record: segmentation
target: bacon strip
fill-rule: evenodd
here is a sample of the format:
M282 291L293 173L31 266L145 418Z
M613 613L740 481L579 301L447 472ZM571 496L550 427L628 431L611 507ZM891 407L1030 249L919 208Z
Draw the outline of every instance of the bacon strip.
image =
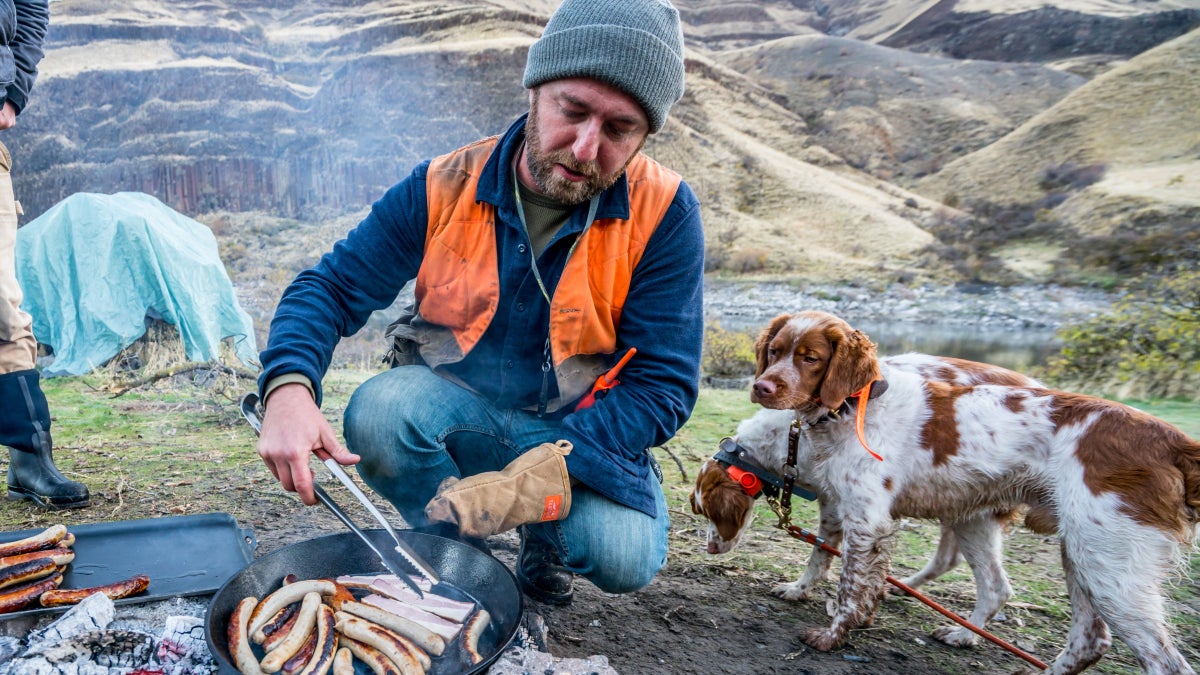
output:
M379 608L401 617L417 623L441 637L447 642L453 640L462 629L462 624L452 622L421 609L378 594L372 594L363 598L362 602Z
M434 593L425 593L424 597L420 597L408 587L385 580L378 580L372 584L372 590L404 603L414 606L453 622L462 623L475 611L475 603L454 600Z

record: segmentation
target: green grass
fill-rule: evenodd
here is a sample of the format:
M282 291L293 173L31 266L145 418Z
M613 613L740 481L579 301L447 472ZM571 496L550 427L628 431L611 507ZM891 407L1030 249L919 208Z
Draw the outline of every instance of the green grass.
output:
M1190 401L1170 400L1148 401L1125 400L1124 403L1153 415L1178 427L1192 438L1200 440L1200 403Z
M93 494L93 507L65 513L44 512L26 502L0 501L0 530L34 529L58 522L73 524L224 511L250 526L296 507L296 496L284 492L255 453L255 435L238 413L238 398L255 387L249 379L199 386L179 378L112 397L98 377L45 379L52 412L56 462L72 478L86 482ZM734 433L737 423L758 411L745 390L703 389L691 420L656 455L662 467L672 521L671 564L687 566L704 574L747 577L747 582L767 587L797 578L811 549L775 527L776 516L761 502L751 536L732 554L714 557L703 552L707 521L691 512L688 497L700 465L715 452L721 439ZM1008 613L1024 621L1020 634L1061 646L1069 611L1054 537L1040 537L1018 526L1005 542L1005 564L1017 596ZM1172 618L1180 635L1200 634L1200 555L1193 555L1170 590ZM899 534L892 574L900 578L922 567L937 544L938 524L925 521L905 521ZM325 381L325 411L336 429L340 429L342 411L354 389L373 373L357 370L333 370ZM1193 437L1200 436L1200 403L1154 401L1130 403L1182 428ZM962 566L929 586L934 598L950 598L958 609L969 609L975 591L969 571ZM818 521L817 505L799 499L793 503L793 524L815 531ZM1126 658L1106 659L1095 672L1124 674ZM922 621L935 620L914 609Z

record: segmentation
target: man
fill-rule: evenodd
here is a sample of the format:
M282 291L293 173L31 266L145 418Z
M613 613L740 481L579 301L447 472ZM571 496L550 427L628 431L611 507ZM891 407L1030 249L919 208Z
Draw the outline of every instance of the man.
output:
M20 309L23 294L15 274L15 247L19 207L14 196L11 178L11 158L7 148L0 143L0 443L10 448L7 479L9 499L29 499L40 506L51 509L87 507L90 500L87 486L64 477L53 463L50 431L51 419L46 398L40 387L40 373L35 369L37 344L32 332L32 317ZM0 131L12 128L26 105L37 75L37 66L43 56L43 43L49 20L48 0L0 0L0 79L4 100L0 113Z
M274 318L262 378L266 414L258 452L284 487L314 504L309 456L313 451L357 467L366 483L390 501L412 527L429 525L426 508L444 480L467 476L452 490L460 516L485 520L518 512L510 501L530 500L542 516L523 521L517 576L525 593L540 601L565 604L571 601L573 573L582 575L607 592L631 592L648 584L665 562L669 522L662 490L652 471L648 449L669 439L688 418L696 399L702 339L703 239L698 201L680 177L639 153L648 135L663 128L669 109L683 94L682 32L677 11L664 0L564 0L529 53L523 84L529 91L530 111L503 133L422 164L374 205L371 214L313 268L300 274L283 295ZM354 334L375 310L388 306L408 280L416 278L414 314L392 326L398 365L358 388L346 411L344 432L350 455L319 412L320 382L339 336ZM550 466L567 446L565 496L542 483L512 483L513 467ZM634 348L611 393L580 406L595 380Z

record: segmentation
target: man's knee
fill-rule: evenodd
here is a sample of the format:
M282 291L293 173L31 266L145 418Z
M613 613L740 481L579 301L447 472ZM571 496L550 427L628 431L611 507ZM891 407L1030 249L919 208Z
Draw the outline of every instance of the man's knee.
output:
M604 564L598 566L595 573L587 576L588 580L606 593L621 594L635 592L649 585L665 565L665 555L658 555L648 550L640 552L626 549L629 555L608 557Z

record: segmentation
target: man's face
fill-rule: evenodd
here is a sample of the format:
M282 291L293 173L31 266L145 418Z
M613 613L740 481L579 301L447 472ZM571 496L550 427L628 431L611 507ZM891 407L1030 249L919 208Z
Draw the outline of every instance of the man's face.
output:
M561 203L576 204L589 200L613 185L643 146L649 132L649 123L643 110L633 98L615 87L587 78L572 78L545 83L531 90L531 108L526 127L528 161L518 168L519 174L540 193Z

